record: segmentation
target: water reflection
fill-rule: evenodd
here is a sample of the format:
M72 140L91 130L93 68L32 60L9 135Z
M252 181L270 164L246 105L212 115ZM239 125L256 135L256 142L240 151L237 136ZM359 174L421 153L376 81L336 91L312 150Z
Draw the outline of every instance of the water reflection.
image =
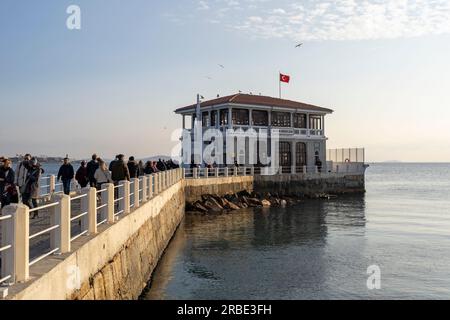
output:
M364 197L340 199L339 201L308 201L297 206L288 208L252 209L216 216L187 215L155 272L150 291L146 293L146 299L227 299L231 298L244 299L261 299L276 298L295 299L303 297L316 298L318 289L326 287L329 279L328 247L327 242L329 228L352 228L352 232L365 226L364 205Z

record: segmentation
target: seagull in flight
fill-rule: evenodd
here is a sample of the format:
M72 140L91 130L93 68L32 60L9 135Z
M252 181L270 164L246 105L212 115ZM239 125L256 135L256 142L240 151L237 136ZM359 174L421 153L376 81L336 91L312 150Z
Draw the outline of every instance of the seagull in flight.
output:
M224 65L220 64L217 65L220 66L223 70L225 68Z
M212 80L212 78L210 76L206 76L207 79Z
M301 44L297 44L295 47L295 48L299 48L304 45L303 44L303 43L299 43Z

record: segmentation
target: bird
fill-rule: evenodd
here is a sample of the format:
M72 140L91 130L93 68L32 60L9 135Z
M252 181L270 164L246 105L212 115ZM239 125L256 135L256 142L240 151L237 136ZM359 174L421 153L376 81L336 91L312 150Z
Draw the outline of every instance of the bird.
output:
M220 64L217 65L224 69L225 68L224 65Z
M212 80L212 78L210 76L206 76L207 79Z
M302 43L298 44L294 47L297 48L298 48L302 46L304 44Z

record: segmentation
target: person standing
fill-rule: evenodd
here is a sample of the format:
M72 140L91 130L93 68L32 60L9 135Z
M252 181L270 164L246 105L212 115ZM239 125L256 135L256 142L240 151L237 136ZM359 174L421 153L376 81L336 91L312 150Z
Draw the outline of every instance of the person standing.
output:
M30 169L28 173L25 185L23 197L23 203L29 207L30 209L38 207L37 200L39 198L40 178L44 171L41 167L36 158L32 158L30 161ZM38 211L35 211L32 219L38 217Z
M92 160L88 162L87 167L86 166L88 180L91 187L95 187L96 186L96 182L94 177L95 173L99 166L98 162L98 158L96 154L93 154L92 156Z
M129 172L130 177L131 179L136 178L138 177L139 169L138 165L136 162L134 157L132 156L130 156L127 165Z
M103 184L109 183L113 183L113 182L110 171L109 171L107 166L105 162L101 160L99 160L99 167L95 173L95 178L97 182L97 184L96 189L101 190Z
M31 155L30 154L26 154L21 162L17 165L15 173L15 183L17 187L18 187L21 194L23 195L23 193L28 173L30 166Z
M82 187L80 188L86 188L89 182L90 182L88 178L87 172L87 168L86 161L82 161L80 166L76 173L75 178L80 186Z
M61 180L63 184L63 188L64 194L69 195L70 193L70 187L71 181L74 177L75 176L73 167L70 163L68 158L64 158L64 162L62 166L60 167L57 178L58 181Z
M138 163L138 176L140 177L145 175L144 168L145 170L144 165L144 164L142 160L141 159Z
M152 168L152 163L151 161L147 161L147 162L144 169L144 174L145 174L149 175L154 173L153 166Z
M13 169L11 167L11 161L8 159L4 159L2 167L0 167L0 196L1 208L6 206L13 202L18 202L17 193L14 182L15 178L15 174Z
M130 174L127 166L124 161L124 157L125 157L122 153L120 156L119 154L117 159L113 164L111 170L112 175L112 179L116 185L117 183L121 181L126 180L130 181Z

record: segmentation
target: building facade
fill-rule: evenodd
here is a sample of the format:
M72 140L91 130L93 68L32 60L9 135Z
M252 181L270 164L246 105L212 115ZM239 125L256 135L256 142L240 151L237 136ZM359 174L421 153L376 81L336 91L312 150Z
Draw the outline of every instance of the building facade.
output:
M201 115L201 123L204 131L212 128L224 132L228 129L247 131L251 129L257 132L264 130L268 132L276 128L279 133L278 142L278 163L284 173L298 173L317 166L322 170L326 170L326 146L327 138L325 134L325 116L334 112L329 109L294 101L264 96L244 94L236 94L207 101L177 109L176 113L181 115L183 128L193 134L196 118ZM232 155L239 164L247 165L249 155L235 150L236 154ZM270 136L269 143L264 147L271 156ZM211 142L205 141L203 147L204 148ZM260 165L259 158L255 164ZM258 143L258 155L260 146ZM226 151L226 146L222 149Z

